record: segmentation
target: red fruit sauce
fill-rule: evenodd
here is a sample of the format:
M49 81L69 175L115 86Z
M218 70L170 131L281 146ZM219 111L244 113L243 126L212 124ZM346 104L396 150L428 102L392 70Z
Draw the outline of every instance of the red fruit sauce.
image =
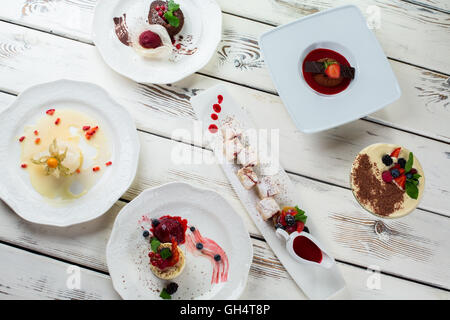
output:
M214 104L213 107L214 111L218 113L222 112L221 111L221 106L218 104Z
M160 223L156 227L152 227L150 231L151 231L158 240L162 243L168 243L172 242L172 238L175 238L175 241L179 244L183 244L185 241L185 233L187 229L187 220L183 219L180 217L173 217L168 215L162 217L158 219Z
M217 133L218 129L217 125L213 124L211 124L208 129L210 132L214 134L215 133Z
M213 120L217 120L218 119L218 115L214 113L211 114L211 119Z
M300 257L306 260L307 260L319 263L321 262L323 257L321 249L308 238L303 236L299 236L294 239L293 246L294 252Z
M221 104L223 100L223 96L222 95L218 95L217 99L218 97L218 103Z
M144 31L139 37L139 43L143 48L150 49L154 49L160 47L162 44L161 37L160 39L159 35L153 32L148 30L149 31Z
M324 58L334 59L341 65L350 67L349 63L344 56L332 50L320 48L312 51L306 56L303 62L302 66L302 70L303 76L305 80L312 89L320 93L327 95L331 95L336 94L345 90L349 85L352 79L348 78L344 78L342 82L338 85L334 87L326 87L319 84L313 78L314 74L309 72L304 71L306 61L317 61Z

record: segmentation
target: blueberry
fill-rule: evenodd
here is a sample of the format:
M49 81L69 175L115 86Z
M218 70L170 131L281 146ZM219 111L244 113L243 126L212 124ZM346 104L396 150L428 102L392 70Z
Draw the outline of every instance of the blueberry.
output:
M288 214L288 215L285 216L285 219L287 226L293 226L295 224L295 220L294 216Z
M191 228L190 226L190 231L194 232L196 229L193 225Z
M160 223L158 219L152 219L152 225L153 227L157 227Z
M393 169L392 171L391 169L391 174L393 178L396 178L400 176L400 173L398 169Z
M387 166L388 166L392 165L393 161L391 157L389 156L391 155L385 154L382 158L382 162Z
M409 173L406 173L406 178L408 179L412 179L413 178L413 174L411 172L407 172Z
M149 231L145 230L143 233L143 237L147 238L150 234Z
M400 158L399 160L398 158L398 163L400 166L400 167L404 169L406 164L406 160L404 158Z
M178 284L174 282L171 282L166 288L166 292L171 295L175 293L176 293L176 292L178 288Z
M196 248L199 250L202 250L204 246L203 245L203 244L199 242L199 243L196 244Z
M218 254L217 253L214 257L215 262L216 261L220 261L221 260L221 256Z
M304 227L303 231L309 233L310 233L308 227L304 226Z

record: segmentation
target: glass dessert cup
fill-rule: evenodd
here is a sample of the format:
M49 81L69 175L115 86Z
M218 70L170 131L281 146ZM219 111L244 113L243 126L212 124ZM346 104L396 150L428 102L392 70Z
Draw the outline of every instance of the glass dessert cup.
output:
M397 145L384 143L377 143L368 146L359 152L354 161L349 176L349 182L352 193L355 199L361 207L371 214L379 218L386 219L395 219L407 216L417 208L422 198L425 186L425 179L422 167L416 157L407 149ZM377 178L381 184L386 186L391 183L390 189L395 185L399 190L403 189L403 200L399 203L395 205L395 209L391 212L386 214L377 213L372 203L368 203L367 199L363 200L358 194L359 188L355 186L354 177L354 173L360 156L365 154L369 155L371 168L373 176ZM398 182L402 175L406 177L402 180L407 180L407 184L414 182L408 172L415 172L413 180L417 180L415 186L417 194L417 198L413 198L409 195L410 191L405 188L405 181L402 188ZM400 175L394 178L389 182L385 181L383 176L388 170L391 174L397 167L400 171ZM412 167L405 174L405 163L401 168L397 161L403 161L399 159L408 159L411 157ZM401 150L396 155L390 165L383 164L382 157L392 156L391 151ZM377 194L376 190L370 190L372 194ZM416 173L419 178L416 179Z

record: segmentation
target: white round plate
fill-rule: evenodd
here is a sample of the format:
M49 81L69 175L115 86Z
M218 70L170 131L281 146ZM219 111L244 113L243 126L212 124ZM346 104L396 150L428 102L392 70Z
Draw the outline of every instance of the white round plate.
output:
M214 54L221 39L222 25L222 17L220 8L215 0L176 0L184 14L185 20L182 30L175 37L178 43L179 36L184 37L181 42L186 50L196 50L192 55L181 54L184 50L179 51L174 48L172 55L168 60L146 58L139 56L131 46L127 46L120 42L115 32L114 17L122 17L126 15L125 19L129 30L133 30L139 22L148 23L148 14L152 0L102 0L97 2L93 23L93 40L105 62L115 71L137 82L144 83L163 84L176 82L194 73L204 67Z
M111 98L105 90L93 84L66 80L37 85L29 88L21 93L8 109L0 114L0 126L2 130L0 137L0 198L6 202L18 215L27 220L34 223L64 227L88 221L97 218L108 210L130 186L136 175L140 146L134 121L126 110ZM20 167L20 161L21 148L18 139L22 134L25 126L35 123L50 107L57 109L71 109L85 113L98 121L105 134L110 145L112 166L107 169L96 184L90 189L88 193L79 198L57 204L46 199L33 188L27 171Z
M199 188L183 183L170 183L162 186L146 190L123 208L116 219L107 248L107 263L115 290L125 299L161 299L158 294L169 282L158 278L150 271L148 254L151 249L148 239L143 237L143 227L148 230L152 222L145 222L165 215L178 216L188 220L188 225L196 227L204 237L209 238L217 242L227 254L229 265L228 282L211 285L212 267L210 262L205 257L196 257L186 250L185 245L180 246L186 256L186 265L182 274L174 280L179 286L178 290L172 299L238 299L245 288L253 254L252 245L247 231L241 218L233 209L224 198L214 191Z

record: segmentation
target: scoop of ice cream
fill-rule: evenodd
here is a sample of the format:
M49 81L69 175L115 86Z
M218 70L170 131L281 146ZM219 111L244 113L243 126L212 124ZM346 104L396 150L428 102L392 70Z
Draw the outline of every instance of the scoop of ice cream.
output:
M151 25L147 23L140 21L136 25L131 32L131 45L136 51L140 55L147 58L165 58L169 57L173 49L171 40L165 28L159 25Z
M143 48L150 49L154 49L159 47L162 45L162 41L159 35L149 30L142 32L139 38L139 43Z

